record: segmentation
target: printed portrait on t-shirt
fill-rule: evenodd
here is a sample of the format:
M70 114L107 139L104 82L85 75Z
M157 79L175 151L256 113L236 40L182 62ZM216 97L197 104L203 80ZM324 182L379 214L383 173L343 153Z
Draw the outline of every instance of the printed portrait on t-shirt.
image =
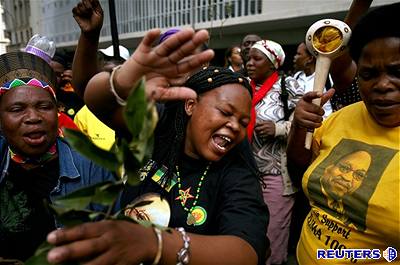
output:
M339 143L323 161L317 166L310 176L307 188L310 197L315 205L341 221L346 225L352 226L358 230L365 231L365 221L368 207L368 203L378 184L385 169L397 151L386 147L374 145L369 145L365 143L353 140L343 139Z

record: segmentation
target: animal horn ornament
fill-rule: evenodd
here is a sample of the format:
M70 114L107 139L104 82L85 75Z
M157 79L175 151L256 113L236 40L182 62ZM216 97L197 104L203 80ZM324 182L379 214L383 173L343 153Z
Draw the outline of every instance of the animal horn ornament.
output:
M313 91L322 93L328 76L329 70L332 60L342 54L346 48L351 35L351 29L347 24L341 21L333 19L324 19L316 22L308 29L306 36L306 45L308 49L316 58L316 66ZM305 149L310 149L311 147L313 131L308 131L306 135L305 144ZM315 98L312 102L319 106L321 102L321 98Z

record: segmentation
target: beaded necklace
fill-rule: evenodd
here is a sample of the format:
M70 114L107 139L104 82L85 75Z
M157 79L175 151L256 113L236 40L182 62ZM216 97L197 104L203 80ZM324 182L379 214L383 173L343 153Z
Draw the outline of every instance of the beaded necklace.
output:
M190 209L185 206L187 197L188 196L184 190L182 190L182 187L180 175L178 166L176 166L177 181L178 185L178 190L180 203L183 209L188 213L187 222L188 225L192 225L196 222L195 218L192 213L198 201L202 185L204 179L207 174L211 164L211 161L207 166L201 177L196 190L196 195L194 196L194 200Z

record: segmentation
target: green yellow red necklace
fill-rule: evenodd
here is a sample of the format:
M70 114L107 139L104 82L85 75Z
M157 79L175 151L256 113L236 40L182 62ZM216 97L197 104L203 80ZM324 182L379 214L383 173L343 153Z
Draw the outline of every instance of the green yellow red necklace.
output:
M180 175L178 166L176 166L177 180L178 186L178 190L179 196L175 199L179 199L181 205L184 210L188 213L187 222L188 225L192 225L196 223L196 220L194 215L193 214L193 210L195 209L200 193L201 189L204 179L207 174L211 164L211 162L210 162L201 176L196 191L196 195L194 196L190 194L190 191L191 187L185 190L182 189L182 187ZM190 198L194 198L194 200L191 207L190 208L186 207L186 200Z

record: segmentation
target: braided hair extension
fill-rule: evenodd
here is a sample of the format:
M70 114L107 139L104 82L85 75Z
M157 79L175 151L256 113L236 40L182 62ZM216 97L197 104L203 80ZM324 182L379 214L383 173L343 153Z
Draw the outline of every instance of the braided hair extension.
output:
M153 154L153 158L157 163L159 165L163 165L169 169L164 176L168 181L173 176L176 165L180 155L183 151L185 139L186 128L189 118L185 111L183 101L175 101L164 104L164 114L159 122L161 126L156 128L155 135L155 140ZM227 84L242 84L249 92L252 96L252 90L246 78L241 74L233 72L226 68L209 66L211 67L206 67L194 74L186 81L185 86L194 90L200 98L204 93ZM244 155L240 155L249 167L251 169L259 176L257 168L251 160Z

